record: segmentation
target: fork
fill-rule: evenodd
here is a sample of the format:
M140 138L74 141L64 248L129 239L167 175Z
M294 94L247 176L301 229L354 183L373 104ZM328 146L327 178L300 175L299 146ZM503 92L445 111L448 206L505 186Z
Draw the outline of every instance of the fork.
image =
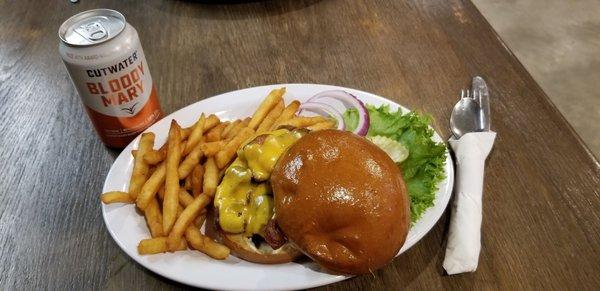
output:
M466 133L479 131L479 115L480 107L477 101L481 94L479 91L474 91L472 97L469 88L465 90L461 90L461 99L456 104L453 109L450 120L450 127L455 138L458 139Z

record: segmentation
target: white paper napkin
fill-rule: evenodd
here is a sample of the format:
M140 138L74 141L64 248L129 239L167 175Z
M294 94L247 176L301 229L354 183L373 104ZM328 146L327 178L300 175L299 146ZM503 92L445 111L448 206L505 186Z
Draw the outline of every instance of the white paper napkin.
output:
M455 195L451 213L449 233L443 266L449 275L475 271L478 265L478 259L481 247L482 196L485 160L492 148L496 136L496 132L476 132L464 134L459 140L450 140L449 143L455 154L457 167L457 173L454 191Z

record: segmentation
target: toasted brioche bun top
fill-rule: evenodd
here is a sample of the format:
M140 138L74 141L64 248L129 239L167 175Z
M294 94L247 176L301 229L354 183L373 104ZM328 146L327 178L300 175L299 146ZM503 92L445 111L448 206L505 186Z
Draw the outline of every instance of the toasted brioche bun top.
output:
M349 274L362 274L371 272L383 266L394 258L405 241L410 225L410 215L408 194L398 166L393 162L385 152L367 140L349 132L334 130L325 130L309 133L296 142L277 162L271 178L278 224L287 237L303 252L322 266L333 271Z

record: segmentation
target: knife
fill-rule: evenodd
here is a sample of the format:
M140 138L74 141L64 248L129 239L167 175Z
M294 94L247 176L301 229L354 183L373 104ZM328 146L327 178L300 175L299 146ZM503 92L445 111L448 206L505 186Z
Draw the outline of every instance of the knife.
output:
M479 76L475 76L472 81L472 91L480 108L479 113L479 131L489 131L491 123L490 118L489 91L486 83L484 79Z

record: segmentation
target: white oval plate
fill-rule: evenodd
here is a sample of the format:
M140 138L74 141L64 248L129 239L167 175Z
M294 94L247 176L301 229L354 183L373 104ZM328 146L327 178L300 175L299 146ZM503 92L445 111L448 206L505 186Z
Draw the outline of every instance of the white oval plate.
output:
M190 250L163 254L140 256L137 251L137 246L140 240L150 237L144 218L136 212L134 205L116 204L102 205L103 216L109 232L121 249L137 262L148 269L167 278L193 286L213 289L244 290L285 290L316 287L340 281L351 277L335 274L330 274L322 270L312 262L266 265L250 263L232 256L222 261L214 260L199 252ZM250 88L226 93L194 103L169 115L146 130L156 133L156 145L162 145L166 139L171 118L175 119L183 126L191 126L202 112L215 114L223 120L240 118L250 116L270 90L286 86L287 92L284 97L287 103L294 99L304 101L321 91L336 89L344 90L355 95L365 103L376 105L388 104L394 110L401 108L404 112L408 109L377 95L353 89L326 85L304 84L283 84ZM398 255L406 251L423 237L435 224L444 212L451 195L454 174L451 158L447 151L445 173L447 178L440 183L434 206L427 210L418 222L411 228L406 241ZM133 164L131 150L137 147L138 137L124 149L114 162L105 180L103 192L118 190L127 191ZM442 141L441 137L436 133L433 140Z

